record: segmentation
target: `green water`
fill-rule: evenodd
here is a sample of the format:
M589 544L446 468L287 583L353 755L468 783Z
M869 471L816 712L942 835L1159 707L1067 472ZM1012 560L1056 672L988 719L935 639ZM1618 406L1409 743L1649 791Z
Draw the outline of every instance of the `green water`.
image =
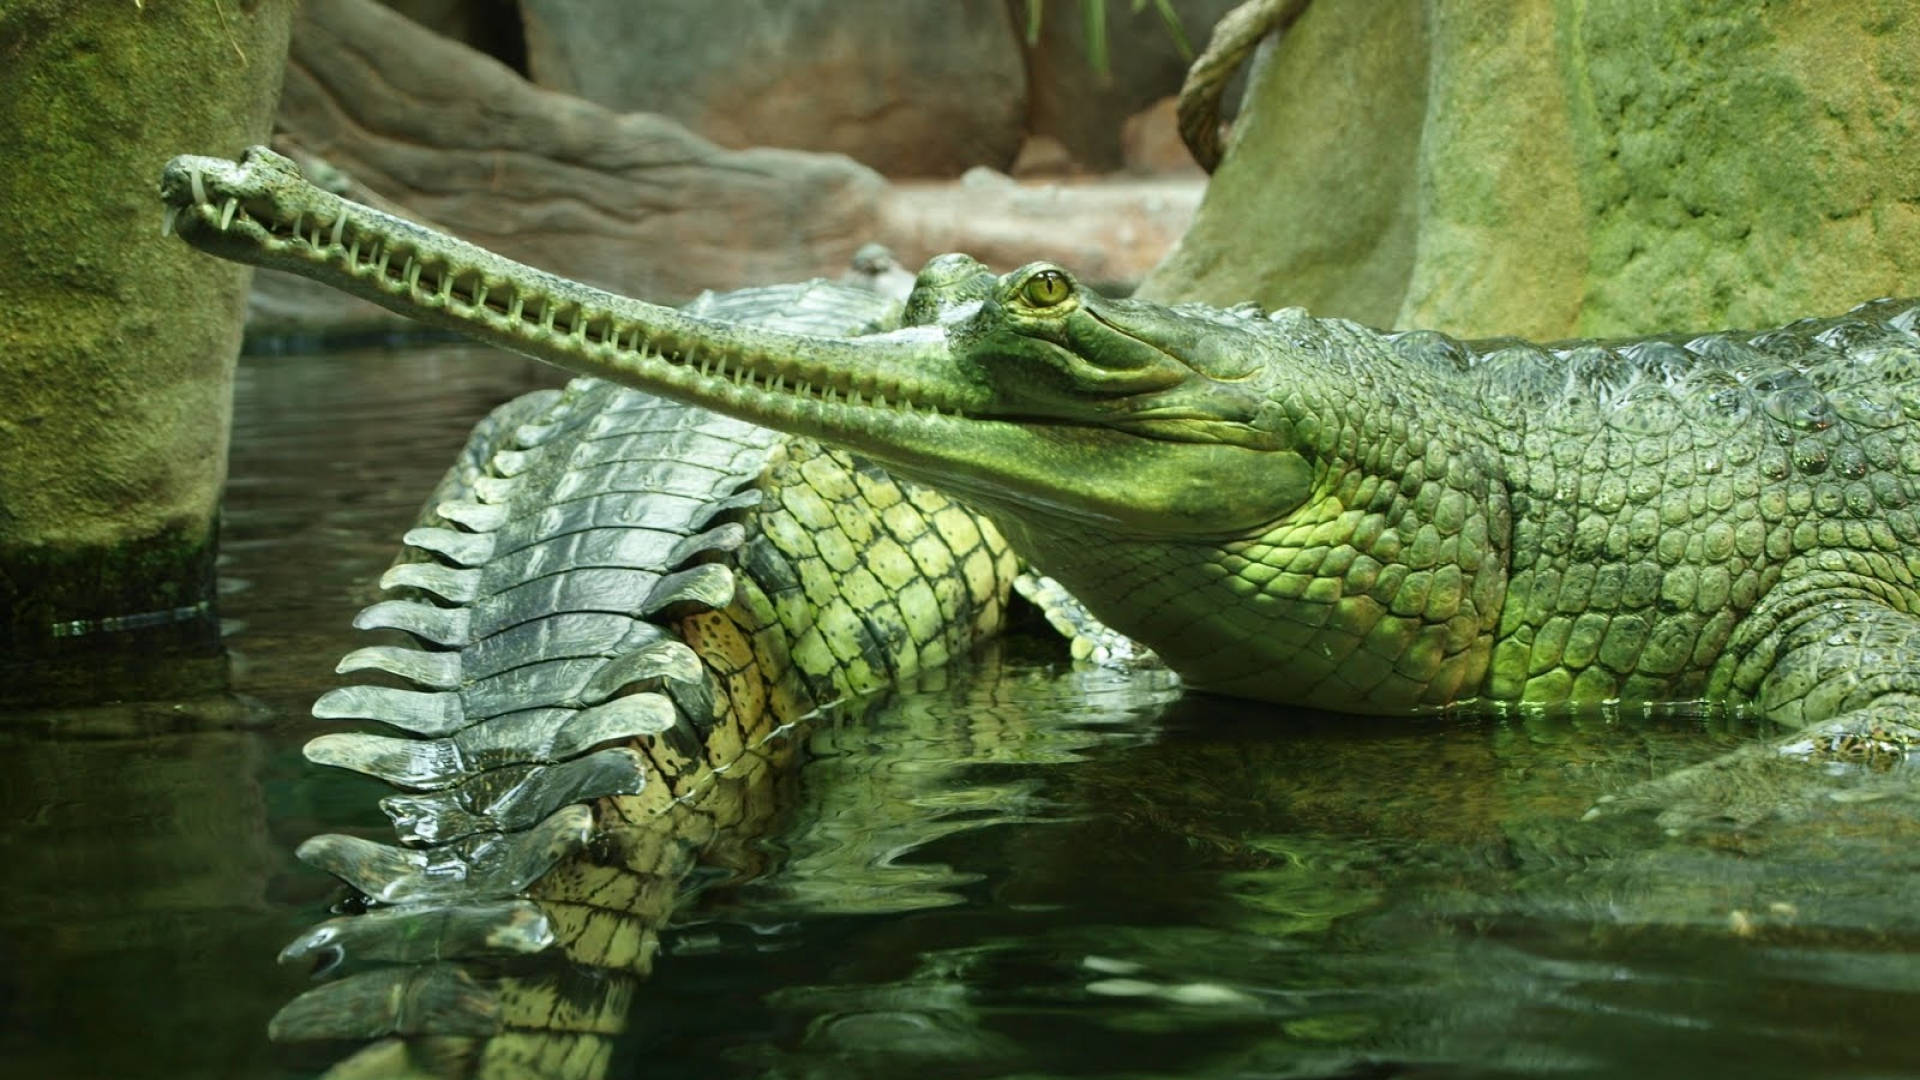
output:
M771 841L784 860L762 879L710 892L685 915L647 1000L632 1054L648 1076L967 1077L1092 1076L1887 1076L1920 1074L1911 1018L1920 1000L1916 806L1906 797L1837 801L1745 828L1708 824L1672 836L1646 815L1581 822L1595 798L1735 745L1750 733L1700 719L1357 722L1196 699L1156 704L1156 690L1124 676L1055 674L1014 665L989 681L913 697L859 724L818 734L794 820ZM1884 791L1874 777L1837 777L1830 792Z
M469 348L425 354L365 353L242 361L237 381L229 486L223 506L220 601L234 693L218 700L145 702L27 718L0 714L0 864L6 872L0 915L0 1075L42 1078L250 1078L315 1075L341 1048L276 1048L264 1039L267 1018L308 984L304 973L276 966L273 957L298 931L322 917L337 890L291 857L295 844L313 833L357 825L376 836L385 822L373 804L385 786L306 765L298 747L327 728L307 715L314 696L333 684L332 665L357 642L350 618L379 595L375 584L422 502L479 417L500 400L557 379L537 365Z
M612 1075L679 1077L1920 1076L1912 1017L1920 1010L1920 810L1903 775L1838 768L1778 814L1743 826L1706 820L1671 833L1646 812L1582 821L1595 800L1754 739L1750 727L1717 717L1356 721L1180 696L1158 675L1071 670L1037 643L1015 641L855 717L829 718L807 735L810 754L751 878L709 873L675 920ZM552 377L496 356L448 349L401 358L375 353L250 361L242 370L223 544L223 606L236 695L218 702L155 703L83 717L89 738L8 735L0 763L0 855L8 883L0 927L0 1072L33 1077L294 1077L315 1075L350 1047L273 1047L263 1037L267 1017L309 983L272 954L336 898L332 883L292 860L293 844L319 830L384 834L376 784L305 766L297 746L326 728L305 714L356 637L349 624L465 430L493 402Z

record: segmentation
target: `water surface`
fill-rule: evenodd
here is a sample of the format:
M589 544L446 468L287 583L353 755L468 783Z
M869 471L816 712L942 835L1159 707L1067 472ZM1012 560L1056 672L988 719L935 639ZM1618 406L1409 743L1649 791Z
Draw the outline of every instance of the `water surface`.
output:
M1017 641L894 695L878 709L825 719L807 736L810 758L751 878L714 870L682 912L640 1002L615 1075L659 1077L1899 1076L1920 1074L1911 1019L1920 1008L1918 805L1901 776L1842 768L1781 814L1745 826L1708 822L1670 834L1645 813L1582 821L1595 799L1754 739L1754 729L1726 716L1353 720L1181 696L1156 674L1072 670L1041 644ZM216 702L148 702L87 740L8 736L0 772L0 850L9 884L0 919L0 1060L23 1077L291 1077L316 1075L343 1047L271 1048L265 1020L308 983L271 957L336 897L332 883L291 860L293 845L319 830L385 835L377 783L305 766L297 746L325 728L306 715L340 655L359 644L349 624L469 426L497 401L555 376L491 352L453 348L255 359L242 364L223 538L222 601L235 693Z
M649 1076L962 1077L1099 1076L1887 1076L1920 1074L1910 1018L1920 1002L1914 802L1882 775L1836 775L1821 804L1746 827L1708 822L1672 835L1647 813L1583 822L1595 799L1753 738L1751 727L1728 718L1357 721L1204 700L1155 703L1155 692L1121 676L1018 671L985 702L977 683L907 699L855 727L821 732L792 823L772 840L785 859L762 879L708 892L672 938L634 1050ZM982 737L978 716L1024 716Z
M303 973L275 966L273 955L335 899L331 881L296 864L290 852L306 835L347 824L378 825L381 785L306 765L297 749L325 727L307 714L340 656L357 644L350 618L377 597L376 580L397 551L398 539L478 418L501 399L559 380L549 369L487 350L457 346L420 353L367 352L243 360L238 373L229 483L223 506L220 576L224 640L231 660L232 694L213 700L144 702L35 718L29 727L87 731L90 737L54 738L17 734L22 718L0 714L0 859L7 882L0 921L0 1074L49 1078L252 1078L314 1075L326 1056L271 1047L264 1038L266 1019L307 983Z

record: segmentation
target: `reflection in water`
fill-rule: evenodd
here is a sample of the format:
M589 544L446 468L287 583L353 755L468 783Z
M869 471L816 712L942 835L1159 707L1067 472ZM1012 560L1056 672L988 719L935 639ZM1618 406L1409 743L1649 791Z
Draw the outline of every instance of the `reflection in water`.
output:
M1920 821L1910 784L1863 772L1837 772L1824 802L1752 827L1703 827L1672 836L1645 813L1583 822L1595 799L1754 737L1728 717L1380 721L1276 716L1272 710L1195 698L1176 703L1157 726L1092 729L1030 713L1015 731L1083 760L1064 768L1043 755L982 751L968 710L907 699L852 728L832 730L802 780L807 794L778 843L788 858L759 883L714 893L691 915L675 950L683 956L641 1002L653 1015L639 1056L690 1063L665 1073L797 1076L1070 1076L1889 1075L1920 1068L1920 1052L1898 1034L1920 999L1920 886L1910 873ZM913 875L911 899L876 917L874 886L900 869ZM929 737L913 717L946 713L962 720L952 738ZM1030 669L1024 678L1072 699L1066 680ZM937 807L987 805L974 829ZM865 792L851 809L834 790L848 781ZM890 777L938 777L930 788ZM823 766L836 778L812 790Z
M1782 815L1745 828L1707 824L1669 836L1646 812L1582 822L1593 800L1753 737L1727 720L1597 718L1377 721L1324 718L1172 695L1153 675L1063 671L1016 655L929 680L873 709L821 721L765 842L740 837L681 920L651 981L632 985L634 1026L611 1075L888 1077L1111 1076L1888 1076L1920 1073L1920 1054L1905 1035L1920 998L1916 806L1909 775L1844 770ZM91 740L9 735L0 750L0 845L10 900L0 911L0 1056L11 1076L311 1077L339 1054L268 1046L266 1017L307 985L303 973L273 966L274 951L323 915L334 885L290 859L300 838L349 823L383 837L377 783L305 766L296 747L323 729L306 711L354 640L350 616L372 600L397 538L477 417L531 384L528 366L495 355L449 350L256 361L243 365L221 569L237 699L150 707L90 726Z
M278 936L267 895L281 858L267 834L259 777L267 767L265 741L256 731L214 729L154 735L80 739L6 738L0 750L0 863L6 867L6 903L0 913L0 1058L22 1076L140 1076L187 1075L153 1068L154 1059L207 1062L256 1060L257 1035L235 1028L230 1003L217 994L182 993L189 988L219 986L230 970L259 969L259 954Z
M742 900L757 913L784 921L819 914L898 913L965 902L964 888L979 876L911 858L914 853L951 834L995 826L1052 823L1071 811L1042 794L1041 767L1075 763L1094 746L1148 737L1145 723L1178 693L1172 680L1158 671L1133 677L1106 671L1057 673L1037 666L1003 665L997 648L956 670L931 673L915 688L887 701L872 716L824 722L811 738L794 825L777 839L784 856L777 870L741 890Z
M555 378L535 364L465 347L397 357L383 352L244 361L238 372L233 450L222 524L221 605L233 676L231 697L0 716L0 865L5 865L6 904L0 907L0 1059L8 1076L160 1078L300 1076L314 1071L265 1041L265 1020L306 982L303 973L274 966L273 953L321 914L333 884L293 864L292 845L319 827L374 818L373 784L320 774L298 758L298 745L318 731L307 710L354 636L348 623L395 552L395 540L479 416L500 400Z

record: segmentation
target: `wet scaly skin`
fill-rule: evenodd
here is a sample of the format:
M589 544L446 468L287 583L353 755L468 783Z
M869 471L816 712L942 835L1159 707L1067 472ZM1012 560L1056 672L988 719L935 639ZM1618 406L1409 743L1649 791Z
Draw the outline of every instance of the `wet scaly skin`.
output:
M1897 734L1918 698L1920 523L1911 509L1920 460L1907 409L1920 379L1915 306L1890 301L1772 331L1537 346L1512 340L1465 344L1433 333L1387 334L1298 312L1161 306L1099 298L1057 267L1036 264L1002 277L931 325L857 337L792 334L691 317L565 282L307 186L285 160L254 150L240 163L185 157L170 165L161 188L183 238L216 254L302 273L420 318L559 364L849 447L987 510L1021 553L1062 582L1108 624L1154 648L1194 688L1363 714L1416 712L1457 706L1711 699L1750 704L1782 722Z

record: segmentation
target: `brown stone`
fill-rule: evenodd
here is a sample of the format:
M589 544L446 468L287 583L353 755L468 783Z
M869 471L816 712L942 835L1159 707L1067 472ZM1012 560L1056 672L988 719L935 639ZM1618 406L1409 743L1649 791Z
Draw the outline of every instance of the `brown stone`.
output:
M726 151L661 117L617 112L530 84L500 62L406 20L371 0L309 0L296 23L279 123L292 141L404 210L513 258L604 287L662 302L684 301L701 291L838 273L861 242L872 238L882 180L872 172L841 157L771 149Z
M1025 64L1004 0L942 0L938 3L903 3L895 0L682 0L523 0L529 73L538 84L574 94L619 112L641 111L670 116L725 147L774 146L845 153L890 176L955 176L976 163L1006 169L1020 144L1027 112Z
M1203 181L1172 179L1024 183L980 168L958 184L898 183L891 185L883 202L879 237L904 266L917 268L935 254L963 250L1002 272L1039 259L1059 263L1088 283L1107 290L1131 291L1189 226L1204 186Z
M1087 45L1082 5L1039 0L1043 5L1040 39L1027 53L1031 103L1027 126L1035 134L1056 138L1083 168L1096 172L1112 171L1125 166L1122 130L1129 117L1179 90L1189 62L1154 6L1109 0L1104 4L1108 58L1107 71L1096 69ZM1186 40L1194 50L1204 46L1215 22L1240 0L1180 0L1174 5ZM1028 0L1006 0L1023 30Z
M1025 140L1008 173L1016 179L1056 178L1074 175L1079 170L1070 153L1058 139L1048 135L1034 135Z
M1125 169L1130 174L1143 175L1203 177L1204 173L1182 140L1179 132L1177 115L1178 95L1169 95L1127 118L1122 127L1121 140Z

